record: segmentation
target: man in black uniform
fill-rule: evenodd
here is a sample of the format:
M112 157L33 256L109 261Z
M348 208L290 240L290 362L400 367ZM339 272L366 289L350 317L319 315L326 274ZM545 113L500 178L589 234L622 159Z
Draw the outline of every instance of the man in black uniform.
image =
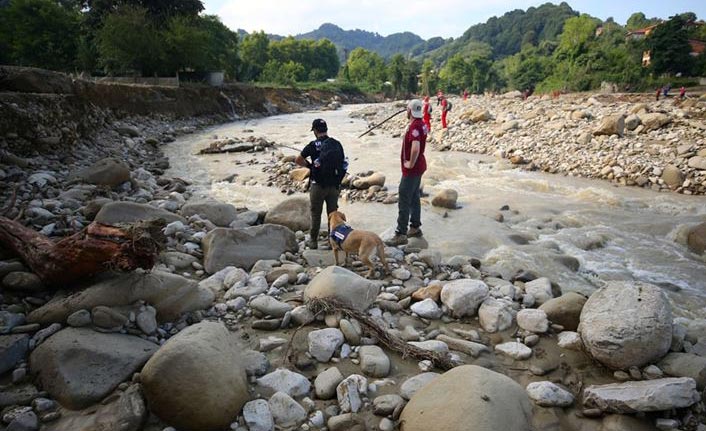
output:
M327 134L327 123L322 119L314 119L311 130L317 139L310 142L295 159L298 165L308 167L310 171L310 180L311 184L309 192L310 196L311 222L310 238L306 245L311 249L318 249L318 238L321 222L321 213L325 201L328 214L338 209L337 203L339 195L341 182L345 173L345 157L341 143Z

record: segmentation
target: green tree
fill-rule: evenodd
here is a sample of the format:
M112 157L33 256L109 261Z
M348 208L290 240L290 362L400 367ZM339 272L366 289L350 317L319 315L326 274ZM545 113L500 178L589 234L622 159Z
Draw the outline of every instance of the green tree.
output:
M458 92L469 86L471 78L468 68L468 65L461 54L456 54L450 58L444 67L440 70L439 75L443 88L448 91Z
M162 33L164 46L165 56L162 69L173 73L179 71L205 71L208 65L207 62L209 41L209 34L203 29L199 27L197 19L184 16L176 16L168 20L165 30Z
M383 59L377 54L362 48L356 48L350 54L347 63L347 71L350 81L363 87L370 91L381 91L385 78L385 67Z
M644 13L640 12L636 12L631 15L628 19L626 23L626 29L630 31L641 29L647 27L651 25L651 21L647 19Z
M387 67L387 79L392 85L395 96L399 97L402 95L404 86L404 79L406 64L404 57L400 54L397 54L392 57Z
M407 93L416 94L418 91L420 68L418 61L413 60L409 60L404 71L403 83L403 87Z
M421 76L422 93L425 95L429 95L433 94L436 90L438 86L438 79L436 75L433 62L429 59L427 59L422 63Z
M204 15L199 17L198 24L201 29L206 33L207 37L205 68L209 70L223 70L230 79L236 78L239 65L238 48L238 38L237 34L224 25L216 15Z
M7 7L0 7L0 60L5 63L67 71L75 67L78 49L80 16L78 10L63 7L52 0L12 0Z
M252 33L246 36L242 42L240 51L241 61L241 76L244 81L249 81L257 79L270 58L269 53L269 46L270 42L264 31Z
M141 72L144 76L150 76L159 72L164 56L163 45L159 34L148 17L146 8L127 6L112 14L107 17L103 26L97 33L97 44L102 64L109 73Z
M690 74L693 60L690 55L691 49L688 39L688 35L686 27L686 22L683 17L679 15L675 15L664 23L656 27L646 39L646 44L651 53L651 69L656 74L681 72L686 74Z

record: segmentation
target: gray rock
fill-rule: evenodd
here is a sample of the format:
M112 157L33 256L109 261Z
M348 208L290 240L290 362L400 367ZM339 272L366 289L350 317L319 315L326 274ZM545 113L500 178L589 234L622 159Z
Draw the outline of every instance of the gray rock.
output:
M308 231L311 226L310 206L309 199L304 197L295 197L283 201L267 212L263 223L285 226L294 232L299 231Z
M478 311L479 321L484 330L488 332L493 333L505 330L512 326L513 320L513 311L511 303L502 299L488 298L483 302Z
M145 310L138 313L136 317L136 324L139 329L144 333L148 335L154 334L156 331L158 326L156 316L156 311L153 307L149 306L145 308Z
M623 136L625 127L625 116L621 114L619 115L612 115L604 117L601 121L597 127L593 132L594 135L617 135L621 137Z
M385 416L392 415L394 411L398 408L398 406L402 405L406 402L402 397L396 394L390 394L386 395L382 395L377 397L373 400L373 411L375 415L381 416Z
M300 326L302 325L306 325L314 321L315 317L313 313L305 306L298 306L291 311L291 315L292 321L296 324Z
M253 350L245 350L242 354L242 362L248 376L262 376L266 374L270 366L269 360L263 353Z
M400 387L400 394L404 399L409 400L413 397L415 393L423 387L431 382L440 376L438 373L431 372L427 372L411 377L404 381Z
M335 367L332 367L320 373L316 378L314 382L315 391L317 398L324 400L330 399L336 396L336 389L338 385L344 378L339 369Z
M684 180L684 175L680 169L676 166L669 164L664 169L662 173L661 178L669 187L674 188L681 186Z
M103 224L114 225L121 223L133 223L146 220L163 219L168 223L178 221L185 223L185 220L181 217L168 211L148 205L131 202L112 202L103 205L96 215L95 221Z
M213 200L202 200L204 201L190 202L186 203L181 209L181 215L187 218L194 215L198 215L210 221L217 226L222 227L227 227L238 217L236 209L233 205Z
M0 335L0 375L14 368L16 364L24 359L29 350L29 336L22 334L16 335Z
M344 268L336 266L331 266L323 270L312 279L304 290L304 298L306 303L315 298L327 298L337 300L360 311L364 311L373 303L377 296L380 288L374 283ZM339 288L346 285L345 289Z
M101 400L122 382L130 378L157 350L157 345L137 337L127 335L99 333L86 328L67 328L55 334L36 348L30 356L30 368L37 377L43 388L65 407L73 409L84 408Z
M119 329L128 323L128 316L121 313L108 307L102 306L93 307L92 314L92 321L95 326L106 329Z
M123 162L119 160L111 158L106 158L98 161L89 166L74 173L73 177L89 184L102 185L114 188L123 183L130 180L130 171L128 166Z
M357 374L352 374L339 383L336 390L337 398L341 411L341 412L346 413L351 412L356 413L362 408L363 404L362 398L367 394L368 387L366 378Z
M173 321L178 319L181 314L189 311L202 310L211 306L215 295L211 290L199 286L196 282L177 275L159 271L152 271L147 273L138 271L102 281L86 289L61 299L49 303L33 311L28 317L29 321L44 324L54 322L65 322L68 316L77 311L84 309L91 309L101 305L111 307L127 306L139 301L151 304L156 308L158 320L163 321Z
M66 322L68 326L75 327L83 327L91 324L91 314L89 310L82 309L73 313L68 316Z
M267 295L260 295L251 300L250 305L249 306L267 316L278 317L283 317L288 312L292 311L292 306Z
M335 265L334 254L329 250L309 250L311 249L303 251L302 256L306 260L308 267L327 267Z
M439 191L433 198L431 202L433 206L438 207L450 209L457 209L458 191L451 189L445 189Z
M443 313L441 309L432 298L427 298L422 301L412 304L410 308L412 312L423 318L434 320L439 319Z
M696 383L692 378L668 378L652 380L626 382L603 385L592 385L585 389L583 395L584 406L590 408L597 408L605 412L611 412L624 414L659 411L688 407L694 404L700 400L700 396L696 388Z
M35 273L15 271L17 272L10 272L2 278L2 283L6 289L32 293L33 292L39 292L46 289L38 276Z
M444 342L440 340L427 340L418 342L412 341L408 342L408 344L412 345L421 349L435 352L440 353L447 353L449 350L449 346Z
M242 349L234 335L221 323L204 321L188 327L167 341L142 369L141 376L145 396L151 411L164 421L180 429L206 430L211 429L226 429L238 415L244 405L250 398L245 368L240 353Z
M510 378L482 367L470 365L464 365L453 369L436 378L416 392L402 412L400 419L406 431L453 430L496 431L500 430L527 431L531 430L532 407L524 389Z
M8 312L9 311L0 311L0 334L4 334L8 333L15 327L24 324L26 320L25 316L21 314Z
M343 334L338 328L326 328L309 332L308 337L308 343L309 353L317 360L321 362L328 362L331 358L336 350L343 344L344 338Z
M460 339L447 336L442 334L435 339L446 344L448 348L457 351L464 353L473 357L478 357L481 353L485 352L489 352L490 350L486 345L479 343Z
M298 252L298 245L294 233L285 227L271 224L266 224L242 229L236 229L218 228L211 231L204 237L202 244L204 255L204 265L207 272L212 274L228 266L234 266L248 270L260 259L278 259L280 255L286 252Z
M275 424L281 428L293 427L306 420L307 416L306 412L303 407L288 395L282 392L277 392L270 398L268 402Z
M26 272L27 268L23 265L21 261L17 260L8 260L6 261L0 261L0 279L4 278L8 274L12 272Z
M694 253L701 255L706 251L706 222L697 225L690 229L687 238L687 244L690 250Z
M513 341L499 344L494 347L496 351L504 354L513 358L517 360L524 360L529 358L532 354L532 349L521 343Z
M281 392L297 398L307 395L311 388L311 384L308 379L304 376L284 368L280 368L258 379L257 383L259 387L272 392Z
M378 378L387 377L390 371L390 359L380 347L372 345L365 346L362 346L359 351L360 365L363 373L369 376Z
M16 415L9 424L6 430L9 431L35 431L39 430L39 420L36 414L30 409L23 411Z
M531 281L526 283L525 284L525 292L531 295L535 298L536 303L539 305L543 304L553 298L553 296L550 279L543 277Z
M110 397L108 401L88 411L74 412L64 410L60 419L45 425L47 431L92 431L105 430L140 431L148 416L148 411L142 393L140 385L133 385L116 397Z
M269 404L267 401L260 399L247 402L243 408L243 417L247 426L248 426L249 431L274 431L275 424Z
M650 284L638 282L621 282L613 281L597 291L589 298L582 310L579 332L588 351L593 357L605 365L615 369L626 369L632 366L640 367L660 359L668 352L672 341L672 317L669 302L664 293L659 287Z
M534 382L529 384L526 389L529 396L537 405L544 407L568 407L574 403L574 396L567 390L549 381L544 381L540 382Z
M446 305L455 317L474 316L477 312L479 307L488 296L489 292L488 286L482 280L462 279L449 282L443 286L441 293L441 302Z
M563 331L558 334L558 345L563 348L570 350L580 351L583 347L583 343L579 334L575 332L569 331Z
M355 325L350 321L346 319L341 319L339 323L339 328L342 332L347 342L351 345L355 346L360 344L361 340L361 335Z
M168 251L164 252L160 255L160 259L164 262L166 266L171 267L179 271L192 269L192 265L194 262L198 262L198 258L189 254L175 251Z
M0 392L0 408L3 408L11 406L24 405L28 405L39 396L39 391L33 384L15 384L14 385L6 386Z
M689 353L670 353L658 363L659 368L669 375L676 377L689 377L695 380L700 391L706 388L706 357L696 355Z
M551 322L561 325L567 330L571 331L575 331L579 325L581 311L587 299L584 296L574 292L568 292L559 297L548 300L539 307L540 310L544 311Z
M549 323L547 315L544 311L537 309L523 309L518 312L516 317L519 328L536 333L546 333L549 327Z

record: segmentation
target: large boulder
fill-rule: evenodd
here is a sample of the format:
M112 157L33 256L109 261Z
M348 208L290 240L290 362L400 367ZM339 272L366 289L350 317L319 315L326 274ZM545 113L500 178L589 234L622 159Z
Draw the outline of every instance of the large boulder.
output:
M141 431L148 415L147 409L140 385L136 384L131 386L117 397L112 397L107 401L96 408L91 406L88 411L75 412L63 411L60 419L46 424L45 431L100 431L104 430Z
M0 375L14 368L16 364L24 359L29 349L29 336L25 334L14 334L12 335L0 335Z
M87 167L80 170L74 173L74 177L86 183L106 186L113 188L125 182L130 180L130 168L123 162L113 158L104 158Z
M666 165L662 172L661 178L669 187L673 189L681 186L684 181L684 175L680 169L674 165L670 164Z
M244 364L239 353L241 349L234 337L222 323L204 322L188 327L169 340L146 364L141 373L141 380L150 410L165 422L179 429L195 431L214 431L228 428L249 399L248 384Z
M530 431L532 406L524 389L510 378L485 368L473 365L464 365L453 369L436 378L417 391L405 407L400 417L402 431L426 431L430 430L463 431L470 429L477 431L495 431L499 430Z
M176 221L186 222L182 217L165 210L145 204L141 204L133 202L122 201L118 202L111 202L102 206L95 217L95 221L103 224L114 225L120 223L134 223L140 221L158 219L162 219L169 223Z
M30 356L30 368L37 377L41 387L64 406L71 409L79 409L87 407L98 402L111 392L122 382L129 379L157 350L159 346L136 336L111 333L100 333L87 328L68 328L58 332L39 345Z
M584 306L580 318L578 330L586 348L593 357L608 367L618 369L626 369L632 366L640 367L660 359L668 352L672 342L672 315L669 302L663 291L658 287L647 283L635 282L611 281L604 287L593 293Z
M594 135L617 135L622 137L624 133L625 123L625 116L621 114L617 115L611 115L603 118L597 127L593 132Z
M648 113L640 115L640 120L646 131L656 130L668 124L672 121L668 115L661 113Z
M559 297L551 299L540 306L539 309L545 312L550 321L563 326L565 330L574 331L577 329L580 319L580 315L587 298L575 292L569 292Z
M706 221L694 227L690 230L688 234L687 241L688 246L691 251L697 254L703 254L706 249Z
M432 201L432 205L436 207L440 207L450 209L457 209L458 191L451 189L445 189L440 191L433 197Z
M186 203L181 209L181 214L187 218L194 215L197 215L210 221L217 226L224 227L228 227L237 217L237 212L235 207L230 204L210 199L199 201Z
M263 223L285 226L294 232L299 231L308 231L311 226L311 215L309 199L304 197L294 197L281 202L267 212Z
M147 273L137 271L114 278L101 281L94 285L64 298L50 302L30 313L27 318L28 322L46 324L56 322L63 323L72 314L79 310L86 309L90 310L100 305L109 307L128 306L140 300L150 304L157 310L157 318L161 321L174 321L184 312L206 309L211 305L214 299L214 293L206 287L201 287L194 281L181 276L160 271L154 271Z
M324 269L311 280L304 291L304 298L305 302L318 298L333 299L361 311L365 310L372 305L378 294L379 288L376 284L344 268L337 266L332 266Z
M294 233L286 227L272 224L261 225L240 229L217 228L211 231L205 236L202 242L205 268L208 273L212 274L229 266L233 266L249 270L259 260L278 259L283 252L298 252L298 245Z
M489 288L483 281L470 279L458 279L445 284L441 290L441 300L448 308L455 317L473 316L477 313L478 309L483 302L489 295Z
M583 393L583 405L589 408L597 408L605 412L628 414L642 412L669 411L673 409L689 407L700 400L700 395L696 388L696 383L692 378L682 377L678 378L668 378L640 381L632 381L602 385L593 385L586 388Z

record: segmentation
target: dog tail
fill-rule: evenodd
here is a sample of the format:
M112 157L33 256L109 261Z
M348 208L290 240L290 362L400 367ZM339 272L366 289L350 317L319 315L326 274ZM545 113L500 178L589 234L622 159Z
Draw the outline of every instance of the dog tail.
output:
M385 250L385 246L383 242L380 238L377 238L377 251L378 257L383 265L387 274L390 274L390 270L386 259Z

